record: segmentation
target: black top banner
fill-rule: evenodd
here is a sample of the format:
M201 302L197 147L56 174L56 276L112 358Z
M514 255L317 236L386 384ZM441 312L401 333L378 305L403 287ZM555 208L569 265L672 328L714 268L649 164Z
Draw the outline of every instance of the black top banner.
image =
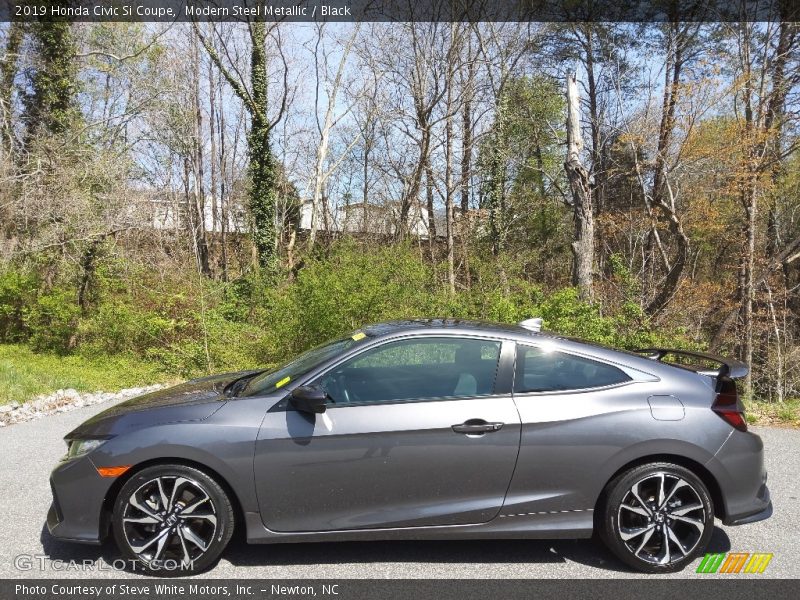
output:
M0 0L0 21L149 22L222 21L351 22L565 22L593 21L636 22L673 22L800 21L800 0Z

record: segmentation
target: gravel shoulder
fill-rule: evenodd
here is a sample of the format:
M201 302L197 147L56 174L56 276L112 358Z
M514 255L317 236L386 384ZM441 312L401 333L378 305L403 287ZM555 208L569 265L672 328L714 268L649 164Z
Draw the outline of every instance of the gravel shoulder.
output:
M61 389L51 394L41 395L25 403L16 402L0 405L0 427L29 421L52 414L61 413L101 404L120 402L164 387L161 383L147 386L128 388L115 392L80 393L73 389Z
M251 546L236 538L217 566L203 577L230 578L624 578L637 577L599 545L590 540L524 541L388 542L330 543ZM64 543L49 537L44 522L50 502L49 472L65 451L62 435L93 415L123 397L52 414L0 429L0 487L6 524L0 530L0 578L56 577L61 578L99 577L103 578L132 577L137 575L115 571L108 566L119 556L111 543L98 547ZM800 471L800 431L795 429L752 427L765 441L770 486L775 510L770 520L739 527L716 527L710 551L771 552L775 556L762 578L800 578L800 565L796 559L800 550L800 522L796 518L800 505L797 478ZM670 577L692 578L729 577L724 575L697 575L691 567ZM86 561L87 567L79 567L69 561ZM28 561L17 559L20 555L32 557Z

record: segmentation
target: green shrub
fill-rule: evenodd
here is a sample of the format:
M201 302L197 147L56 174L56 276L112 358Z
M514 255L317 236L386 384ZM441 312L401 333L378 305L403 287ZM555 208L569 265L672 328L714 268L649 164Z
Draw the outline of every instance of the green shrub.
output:
M196 335L188 336L163 346L152 345L143 353L147 359L160 365L165 371L187 377L223 372L236 371L262 366L268 366L270 362L264 360L262 349L261 330L251 324L228 321L216 311L207 311L204 319L196 325L199 329Z
M102 304L82 320L79 329L79 340L81 351L89 355L112 354L130 354L143 355L149 347L165 345L180 337L181 323L156 312L132 305L121 299Z
M27 328L30 332L30 344L35 350L46 351L52 351L62 354L67 352L74 346L80 310L76 303L74 294L61 289L57 289L49 293L40 295L32 305L24 310L24 321Z
M44 294L39 278L11 268L0 273L0 340L28 341L34 349L81 355L99 361L117 356L144 362L161 372L186 377L280 363L308 348L372 322L418 317L447 317L512 323L536 316L544 318L544 330L626 348L654 345L693 347L682 331L651 327L632 293L621 295L616 306L582 303L573 287L545 291L530 272L530 256L494 255L487 251L471 253L468 283L464 276L466 265L458 265L460 287L451 294L445 282L446 264L433 264L412 243L371 248L346 239L307 259L294 280L279 280L251 275L227 283L178 272L157 272L112 256L98 266L91 306L81 313L76 304L75 278L65 274ZM615 264L615 277L628 280L623 266Z
M39 281L37 277L29 273L13 269L0 271L0 341L7 342L16 342L25 340L29 337L30 333L25 321L25 310L34 303L39 287Z
M326 339L341 335L368 323L393 319L425 316L432 295L430 290L431 278L429 269L409 246L387 247L368 252L350 242L343 242L334 249L329 257L312 259L299 273L297 279L266 298L268 305L264 307L269 322L265 323L275 337L270 349L271 353L282 354L301 351Z
M255 357L269 363L279 362L309 347L372 322L413 317L446 317L514 323L532 317L542 317L547 331L609 345L632 348L656 344L690 346L680 333L651 328L638 303L624 302L613 311L603 312L600 305L580 301L576 289L569 287L546 293L537 285L527 280L521 264L509 258L475 259L471 267L472 281L470 287L451 294L413 247L405 246L366 250L350 241L336 244L327 256L310 259L296 279L279 287L239 284L240 289L247 288L250 303L258 295L259 306L254 320L262 325ZM435 272L442 274L445 268L439 265ZM243 311L235 309L234 314L240 316Z

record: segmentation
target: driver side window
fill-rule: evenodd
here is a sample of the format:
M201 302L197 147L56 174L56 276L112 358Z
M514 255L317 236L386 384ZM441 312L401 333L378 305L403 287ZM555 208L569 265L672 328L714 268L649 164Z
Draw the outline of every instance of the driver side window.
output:
M338 366L321 378L318 383L325 389L334 405L408 401L439 398L483 396L493 393L501 343L497 341L462 338L420 338L390 342L365 352Z

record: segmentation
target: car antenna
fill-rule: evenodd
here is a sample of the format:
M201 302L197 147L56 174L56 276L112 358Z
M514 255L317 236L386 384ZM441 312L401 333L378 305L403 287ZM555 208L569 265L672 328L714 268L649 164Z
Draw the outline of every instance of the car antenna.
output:
M543 322L543 318L532 318L521 321L518 325L533 332L540 332L542 328Z

